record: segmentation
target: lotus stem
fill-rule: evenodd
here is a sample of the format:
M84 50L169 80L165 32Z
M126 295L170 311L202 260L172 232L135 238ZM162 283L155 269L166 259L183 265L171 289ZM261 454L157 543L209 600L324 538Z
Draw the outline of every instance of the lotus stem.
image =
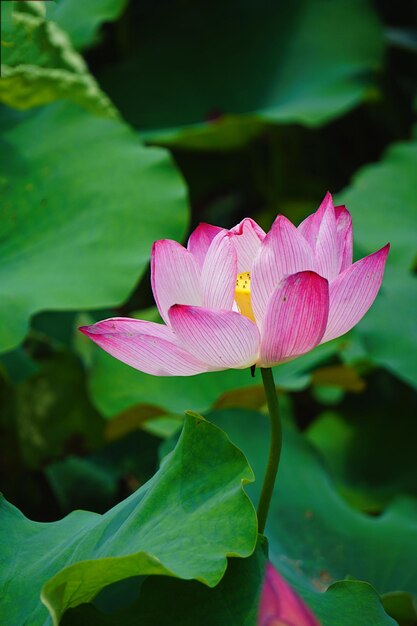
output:
M282 445L282 431L278 400L273 375L271 368L261 368L262 377L270 420L270 438L269 457L257 511L258 517L258 529L261 535L264 531L269 509L279 465Z

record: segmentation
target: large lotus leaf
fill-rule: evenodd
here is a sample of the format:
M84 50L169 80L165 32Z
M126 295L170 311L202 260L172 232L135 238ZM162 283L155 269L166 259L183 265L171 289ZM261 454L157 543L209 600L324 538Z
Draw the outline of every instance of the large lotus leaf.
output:
M417 168L417 142L405 142L391 147L379 163L366 166L355 175L352 185L339 195L339 200L347 204L354 221L355 241L361 253L371 253L390 240L391 246L386 273L380 294L371 310L355 331L363 349L363 354L371 358L376 364L381 365L410 384L417 386L417 326L415 320L415 312L417 305L417 279L412 273L417 257L417 241L415 235L417 220L417 200L415 192L415 180Z
M46 608L41 604L40 593L56 625L66 609L91 601L101 589L114 582L137 575L161 574L202 581L209 586L215 586L225 573L228 556L248 557L256 547L257 525L255 510L241 485L253 480L252 472L242 454L219 429L199 417L188 416L178 445L151 480L131 496L103 515L77 510L58 522L38 523L30 521L11 505L3 501L0 527L2 563L0 577L3 593L0 601L2 618L6 624L40 626L48 623Z
M417 219L417 199L415 191L415 182L417 167L417 141L398 143L390 147L380 162L363 167L354 177L351 185L337 197L348 206L354 221L355 242L361 250L370 253L384 245L389 241L391 246L388 262L390 266L410 270L417 259L417 241L415 235Z
M417 323L416 319L417 299L417 277L405 270L388 267L386 271L381 291L372 308L355 330L353 341L357 336L362 352L376 364L385 368L404 381L417 388Z
M108 614L91 605L84 605L67 613L62 622L63 626L136 626L141 623L150 626L158 626L168 623L172 626L194 626L201 624L208 626L257 626L258 599L261 590L263 566L265 559L264 555L259 549L256 554L246 560L231 560L225 576L219 585L212 590L200 584L161 577L150 577L142 584L140 597L131 607ZM352 581L335 583L320 599L320 606L315 608L322 626L357 626L398 626L396 622L386 614L378 596L371 586L366 583Z
M46 6L47 10L47 15L68 33L75 48L81 48L94 43L101 25L105 22L113 21L119 16L127 4L127 0L84 0L81 12L78 0L55 0L55 2L48 2Z
M225 3L218 0L210 3L200 1L186 7L179 1L168 3L149 3L138 8L136 17L132 6L136 53L104 75L101 80L126 117L142 131L148 131L150 139L178 146L202 148L231 147L252 136L261 123L300 123L310 126L319 125L350 109L363 99L373 82L373 74L381 61L383 42L381 26L370 4L361 0L288 0L273 3L253 0L244 3L234 0ZM345 27L349 23L355 23L355 29Z
M417 592L417 500L407 499L395 501L378 517L369 516L354 509L340 496L319 455L293 427L287 426L284 431L283 454L266 529L270 545L270 555L275 565L295 585L321 617L326 618L325 604L329 595L340 594L347 603L356 604L356 595L349 592L349 583L333 584L324 595L320 593L331 583L349 576L369 583L381 594L396 591ZM268 442L268 417L259 413L240 411L219 411L210 416L230 434L231 438L245 453L254 470L256 481L251 488L252 496L257 500L266 462ZM323 620L324 625L335 626L329 617Z
M62 103L43 108L30 114L16 114L4 108L0 121L1 143L1 162L0 185L2 196L0 259L0 350L7 350L18 344L25 335L29 315L41 310L70 310L98 308L121 304L130 292L148 263L151 245L154 240L165 237L181 239L187 222L187 205L185 184L164 149L143 148L133 132L120 121L97 118L74 105Z
M113 417L135 405L147 405L158 407L161 413L182 413L186 410L203 411L208 409L225 393L237 390L230 402L240 406L245 404L243 393L239 394L239 390L250 387L259 387L261 383L259 371L253 379L249 370L227 370L220 372L214 372L192 377L158 377L145 374L120 362L84 339L82 348L85 359L89 364L89 387L92 401L102 414L107 417ZM291 389L305 388L311 380L310 372L316 366L338 352L339 345L336 341L318 348L304 357L282 365L276 368L277 384L281 387ZM154 319L152 312L137 313L138 318Z
M100 597L94 605L84 605L68 612L62 621L63 626L116 626L122 624L126 626L135 626L142 624L149 626L168 624L175 626L226 626L256 626L256 620L259 597L266 561L264 549L260 544L253 555L246 559L230 559L226 573L219 585L210 589L200 583L164 577L149 577L140 587L140 597L130 606L115 612L114 607L110 614L104 612L103 601Z
M258 545L256 552L247 559L230 559L226 573L219 585L211 589L199 583L164 577L148 577L140 587L136 580L135 587L124 585L121 589L109 588L107 597L100 597L90 605L83 605L67 612L62 622L62 626L135 626L142 624L157 626L168 623L173 626L195 626L200 623L206 626L257 626L258 601L261 590L266 559L264 546ZM323 595L317 612L323 626L357 626L397 626L385 612L378 596L369 584L356 581L345 581L334 584L327 593ZM115 611L115 605L127 607ZM140 591L140 596L134 600Z
M28 6L36 7L44 4L37 2L16 3L11 22L9 21L2 36L2 57L0 91L0 102L18 109L27 109L61 99L67 99L77 103L89 110L102 116L117 117L117 113L107 96L100 89L81 56L73 49L67 35L53 22L45 20L43 16L32 9L28 13ZM19 10L20 5L24 8Z

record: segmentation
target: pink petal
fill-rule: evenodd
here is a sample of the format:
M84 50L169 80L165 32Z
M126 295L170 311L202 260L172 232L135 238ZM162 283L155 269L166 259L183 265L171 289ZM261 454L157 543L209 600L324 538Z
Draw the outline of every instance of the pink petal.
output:
M317 241L318 238L322 220L327 210L334 208L332 197L329 191L327 192L322 202L317 210L306 218L299 224L298 229L308 241L313 249L315 250Z
M267 563L259 608L258 621L258 626L321 626L316 618L310 610L296 593L280 575L272 565L273 564Z
M176 305L171 308L169 312L172 328L183 346L200 360L208 364L210 369L244 368L248 367L256 362L259 344L259 333L255 324L247 318L233 311L214 310L198 307Z
M205 223L200 223L199 225L191 234L188 241L187 248L193 255L200 269L203 267L204 261L208 250L215 236L220 232L225 232L225 229Z
M337 230L339 267L338 272L342 272L352 264L353 254L353 243L352 220L350 213L345 206L336 206L335 210Z
M151 256L151 281L153 293L158 309L165 322L169 324L168 309L175 304L202 305L202 299L198 266L192 254L174 240L158 240L153 245Z
M246 218L229 231L235 235L234 240L238 257L238 269L237 273L250 272L255 257L261 246L261 243L266 235L262 228L253 220L250 218Z
M128 318L110 318L89 326L81 327L80 330L104 350L119 360L133 367L146 373L161 376L185 376L197 374L208 370L205 366L185 350L179 346L173 331L166 326L150 322Z
M268 367L272 365L308 352L320 343L326 328L329 308L329 294L328 281L314 272L306 271L287 276L282 281L269 300L264 320L259 362L260 366Z
M282 279L287 275L306 270L315 270L316 265L310 245L292 223L285 217L280 214L275 221L263 242L260 250L253 263L251 278L251 288L252 306L257 323L261 324L270 297Z
M233 306L237 272L237 253L230 233L226 231L220 231L213 240L207 253L204 263L201 276L201 281L203 296L203 303L205 307L210 308L231 310Z
M322 343L342 335L355 326L370 308L380 288L384 272L385 265L390 246L388 244L378 251L358 261L349 267L330 284L330 290L329 319Z
M339 249L335 210L331 194L328 191L325 197L317 211L308 217L299 225L298 230L307 240L310 244L316 256L318 273L332 281L338 274L340 265L339 258Z

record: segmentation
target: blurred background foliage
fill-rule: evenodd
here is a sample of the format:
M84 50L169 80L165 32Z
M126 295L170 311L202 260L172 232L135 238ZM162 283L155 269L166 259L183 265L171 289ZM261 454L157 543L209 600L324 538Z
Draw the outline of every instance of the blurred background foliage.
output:
M417 138L415 124L417 86L417 9L413 0L290 0L271 1L104 0L40 2L2 1L0 108L0 371L1 491L33 521L53 521L78 508L104 513L147 482L177 438L186 408L202 412L225 430L246 455L257 477L261 475L268 444L260 378L238 371L165 379L148 376L117 362L76 332L79 324L118 314L158 320L150 292L148 260L152 241L166 237L183 241L200 220L230 227L249 214L267 229L279 211L297 223L316 208L328 188L350 209L354 220L355 259L391 242L386 278L374 307L353 332L275 370L287 428L285 457L267 531L274 563L300 591L327 626L354 626L417 625L417 611L411 595L417 592L417 468L415 446L417 431ZM171 624L221 624L254 625L262 557L260 548L249 560L232 562L222 583L212 591L198 583L154 577L132 588L109 586L93 602L66 612L64 624L136 624L162 624L169 615ZM256 501L259 480L247 490Z

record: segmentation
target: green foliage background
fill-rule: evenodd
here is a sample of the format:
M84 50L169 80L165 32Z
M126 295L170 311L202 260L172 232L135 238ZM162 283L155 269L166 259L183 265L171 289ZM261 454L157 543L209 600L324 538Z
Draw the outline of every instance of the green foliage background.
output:
M114 360L77 332L78 325L118 314L157 320L149 285L148 255L153 240L169 237L183 242L200 220L230 227L248 214L267 229L279 211L297 223L316 208L328 188L353 215L356 259L392 242L384 284L372 310L351 333L275 370L285 424L284 456L266 531L271 560L317 614L323 626L417 626L417 422L417 138L414 125L417 81L417 9L411 0L393 4L385 0L173 1L94 0L2 1L0 107L0 487L4 495L0 510L0 623L6 626L95 625L254 626L267 549L265 538L256 536L256 505L267 454L268 430L260 378L241 370L169 379L147 376Z

